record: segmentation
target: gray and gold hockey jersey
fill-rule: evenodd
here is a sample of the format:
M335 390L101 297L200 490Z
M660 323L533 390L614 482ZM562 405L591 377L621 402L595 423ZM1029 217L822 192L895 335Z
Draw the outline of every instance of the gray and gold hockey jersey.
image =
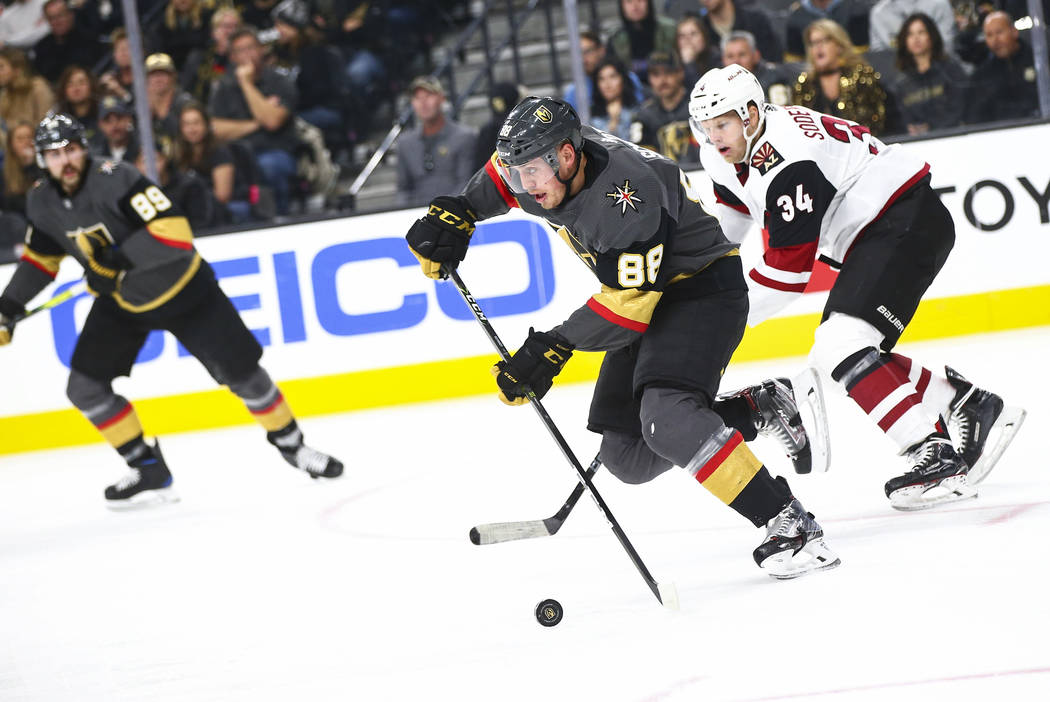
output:
M53 280L64 256L73 256L86 270L91 264L92 245L117 246L133 266L124 274L112 296L119 306L131 312L144 312L158 307L176 295L198 270L201 260L193 245L191 228L184 215L162 189L126 163L95 159L89 161L80 187L68 197L51 179L42 178L27 195L27 215L29 222L24 253L4 295L24 305Z
M499 175L496 155L470 179L462 194L480 219L495 217L515 207L544 218L598 278L602 288L564 322L553 330L581 350L602 351L625 347L645 332L655 309L667 287L695 274L720 257L738 254L736 247L725 238L715 217L708 213L686 176L672 160L590 127L583 127L586 160L584 189L555 208L547 211L526 195L517 199Z

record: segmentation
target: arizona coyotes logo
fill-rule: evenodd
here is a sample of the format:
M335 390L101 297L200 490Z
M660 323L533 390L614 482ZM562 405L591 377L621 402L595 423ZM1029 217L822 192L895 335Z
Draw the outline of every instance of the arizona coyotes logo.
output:
M551 122L554 117L548 108L541 106L535 110L534 115L538 121L547 124Z
M784 159L772 146L769 142L765 142L753 155L750 164L753 167L759 170L763 175L768 173L772 169L782 163Z
M637 190L630 187L629 179L625 179L623 187L613 185L614 191L606 193L606 197L613 198L614 200L613 206L621 206L621 216L624 216L628 207L637 212L638 210L637 204L645 202L636 195Z

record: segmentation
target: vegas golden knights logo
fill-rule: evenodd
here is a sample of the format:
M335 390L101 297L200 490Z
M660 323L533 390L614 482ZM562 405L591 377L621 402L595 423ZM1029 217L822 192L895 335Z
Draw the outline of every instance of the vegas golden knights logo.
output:
M552 122L553 116L549 109L542 106L537 108L534 114L537 120L541 122L546 124Z

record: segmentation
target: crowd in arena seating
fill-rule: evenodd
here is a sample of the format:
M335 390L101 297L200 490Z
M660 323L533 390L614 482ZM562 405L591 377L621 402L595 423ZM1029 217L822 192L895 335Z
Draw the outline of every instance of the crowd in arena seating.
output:
M627 128L615 121L618 134L682 162L695 162L695 143L689 144L687 96L696 80L711 68L736 62L754 72L773 104L799 104L860 123L879 136L910 135L962 125L1039 116L1032 44L1014 21L1028 14L1024 0L961 2L949 0L797 0L793 3L738 0L619 0L620 24L604 42L593 30L581 32L579 40L587 75L592 125L609 130L611 103L617 116L628 114L633 121ZM566 100L579 104L574 84L565 91ZM645 94L640 104L635 103L633 85ZM1050 13L1050 2L1043 0L1044 12Z
M492 120L479 132L455 122L445 113L445 87L427 76L434 10L470 7L464 0L362 2L355 0L137 0L144 34L146 90L154 143L142 144L136 122L130 44L117 0L0 0L0 143L4 148L0 179L0 239L20 238L26 191L38 175L32 154L32 129L50 109L65 110L83 123L94 150L105 157L142 162L149 147L156 153L166 187L205 205L191 208L197 226L262 221L293 210L316 179L332 178L332 160L351 166L354 143L367 131L387 128L394 101L406 95L416 114L397 147L399 204L416 204L456 187L491 155L493 136L501 119L527 89L507 82L489 87ZM697 146L688 128L688 95L695 81L712 67L738 62L755 73L773 104L797 103L862 123L880 136L915 134L959 125L1037 116L1038 104L1030 25L1014 22L1027 14L1027 0L620 0L617 27L605 37L597 29L580 32L579 40L587 81L587 104L593 125L684 162L695 162ZM573 84L563 94L571 104L581 104ZM1041 3L1050 17L1050 0Z
M147 145L158 155L159 178L174 195L199 204L187 209L197 227L264 220L302 207L306 195L319 189L313 179L333 179L333 161L352 167L354 144L385 112L376 105L390 105L414 74L430 69L428 46L434 41L433 10L450 11L464 0L362 2L355 0L137 0L144 50L145 90L154 143L142 144L134 103L132 55L120 0L4 0L0 6L0 144L4 145L0 184L0 245L23 237L25 193L39 175L30 153L34 126L51 110L66 111L82 122L94 153L141 165Z

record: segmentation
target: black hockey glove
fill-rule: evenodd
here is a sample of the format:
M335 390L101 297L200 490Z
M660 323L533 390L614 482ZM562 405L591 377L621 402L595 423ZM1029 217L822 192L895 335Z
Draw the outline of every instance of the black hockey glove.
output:
M408 245L419 260L425 275L433 279L447 278L447 272L441 269L454 270L464 258L472 235L475 229L476 216L468 207L465 199L461 197L439 196L431 201L427 214L413 224L406 236Z
M125 272L133 267L132 263L118 248L104 244L94 239L84 238L88 240L87 248L91 250L87 253L88 265L85 269L85 276L89 291L96 295L111 295L117 290Z
M500 361L491 369L500 390L499 399L509 405L520 405L529 401L526 395L528 388L533 391L538 399L542 398L551 387L554 377L559 374L563 366L571 357L574 346L559 336L548 333L538 332L530 328L529 335L522 347L512 355L509 362Z
M3 346L11 342L17 320L24 316L25 310L24 306L7 297L0 297L0 346Z

